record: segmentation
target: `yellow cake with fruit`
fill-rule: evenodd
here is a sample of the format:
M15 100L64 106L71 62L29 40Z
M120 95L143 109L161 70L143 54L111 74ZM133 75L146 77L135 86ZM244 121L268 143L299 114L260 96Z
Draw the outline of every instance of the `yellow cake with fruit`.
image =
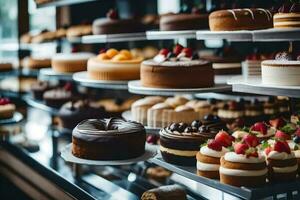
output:
M114 81L118 80L122 81L140 79L140 65L144 58L138 56L134 56L127 50L121 50L119 51L115 49L109 49L106 51L102 51L97 57L89 58L87 68L89 78L96 80L114 80Z

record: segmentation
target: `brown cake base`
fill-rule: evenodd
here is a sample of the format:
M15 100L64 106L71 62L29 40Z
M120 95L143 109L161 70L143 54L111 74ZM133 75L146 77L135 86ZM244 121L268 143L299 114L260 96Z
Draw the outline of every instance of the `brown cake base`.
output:
M182 66L176 65L172 66L162 65L157 64L151 61L147 61L142 63L141 68L141 81L142 85L146 87L161 88L199 88L212 87L214 84L214 72L212 68L211 63L207 62L203 62L199 65L187 66Z
M238 176L231 176L223 174L220 174L220 182L226 184L232 185L238 187L244 186L247 187L256 187L264 185L266 180L266 176L254 176L250 177Z
M207 29L208 27L208 15L206 14L168 14L170 15L165 15L161 16L160 23L160 30L163 31L185 30L192 30Z
M197 175L208 178L213 179L219 179L220 177L219 171L203 171L197 170Z
M87 61L85 60L73 60L75 61L70 60L66 61L58 60L52 60L51 66L52 64L52 69L57 72L64 73L71 73L75 72L86 71L87 67Z
M298 13L276 13L274 16L274 28L299 28L300 26L300 14Z
M269 171L268 178L270 182L280 182L285 181L283 182L290 181L296 179L296 176L298 172L298 170L296 170L293 172L286 173L282 173L274 172L272 167L287 167L296 165L298 162L296 158L292 158L290 159L282 160L278 160L268 159L268 165Z
M220 158L213 157L201 154L199 151L196 156L197 161L200 162L210 164L216 164L220 165ZM204 171L197 169L197 173L200 177L201 176L213 179L219 179L219 171Z

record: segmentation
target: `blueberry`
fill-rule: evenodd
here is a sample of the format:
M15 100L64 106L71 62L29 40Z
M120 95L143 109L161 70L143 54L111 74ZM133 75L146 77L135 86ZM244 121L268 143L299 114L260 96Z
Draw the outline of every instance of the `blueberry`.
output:
M197 129L203 124L198 120L194 120L191 125L193 127L197 128Z
M211 114L206 115L204 116L204 120L208 121L212 121L214 118L215 117Z
M299 136L295 136L293 139L294 142L298 144L300 143L300 137Z
M200 131L198 132L204 133L202 132L207 132L208 131L208 127L204 125L203 125L201 126L200 126L198 130Z
M184 132L184 131L187 126L187 124L185 123L179 123L178 132Z
M179 124L177 123L172 123L169 127L169 129L173 132L178 130Z
M187 133L191 133L192 131L192 127L189 126L185 128L184 132Z

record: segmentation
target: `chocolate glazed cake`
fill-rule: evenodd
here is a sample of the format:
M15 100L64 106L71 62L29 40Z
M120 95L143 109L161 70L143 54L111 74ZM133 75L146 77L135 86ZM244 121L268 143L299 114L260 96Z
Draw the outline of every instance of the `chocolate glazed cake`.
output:
M129 159L141 156L145 153L145 147L146 133L144 127L139 123L130 121L126 121L122 119L116 118L112 118L108 119L91 119L85 120L78 124L73 131L72 138L72 153L77 157L86 159L97 160L122 160Z
M191 123L191 127L184 123L172 123L169 127L165 128L160 131L160 151L164 160L167 162L174 164L186 166L195 166L196 162L196 155L199 150L201 144L203 144L208 139L214 138L218 131L223 129L225 127L224 123L220 123L219 121L213 122L214 121L205 120L204 124L198 120Z

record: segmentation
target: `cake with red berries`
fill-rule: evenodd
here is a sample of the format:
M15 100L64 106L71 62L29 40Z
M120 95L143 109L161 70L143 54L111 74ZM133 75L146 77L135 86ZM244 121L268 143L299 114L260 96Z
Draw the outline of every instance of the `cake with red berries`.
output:
M94 56L94 54L86 52L79 52L77 53L59 53L53 56L51 60L51 64L52 68L55 72L66 73L70 73L82 71L86 71L87 67L87 63L88 59Z
M299 86L300 84L300 78L299 80L300 72L300 56L295 56L291 53L287 52L280 52L276 54L275 60L269 60L263 61L261 65L262 69L262 84L281 86Z
M141 65L141 83L144 87L161 88L195 88L212 87L214 84L214 74L211 63L207 61L198 59L196 54L193 57L193 52L191 48L185 48L180 45L176 45L172 52L167 49L162 49L157 56L154 57L154 59L144 61Z
M202 146L196 156L197 160L197 165L196 163L197 171L197 175L213 179L219 179L220 158L225 155L225 153L230 151L225 147L228 147L232 145L233 137L228 134L228 133L224 131L220 131L216 136L215 139L208 140L207 145Z
M268 125L266 123L262 122L258 122L256 123L250 127L250 133L251 133L257 136L261 141L270 139L270 138L274 136L276 132L276 129L272 127L268 127Z
M278 13L275 14L273 18L274 28L299 28L300 26L300 4L299 2L297 3L293 3L292 5L287 3L282 5L278 10Z
M0 98L0 119L7 119L12 118L16 109L16 108L15 104L11 103L11 101L7 98Z
M268 147L264 150L267 160L269 172L269 174L268 178L270 182L274 182L289 181L296 179L298 168L297 160L295 156L294 152L292 152L287 142L283 140L279 140L275 141L274 145Z
M160 131L160 151L163 158L167 162L174 164L188 166L196 166L196 155L199 150L199 146L209 139L213 139L216 135L224 126L217 122L203 122L196 120L189 125L185 123L173 123L169 126L165 128Z
M245 60L245 61L242 62L242 71L243 77L247 78L252 77L257 77L257 76L261 77L261 62L268 59L273 59L273 54L262 54L254 53L249 55L248 55Z
M170 14L162 15L160 18L160 30L163 31L188 30L192 30L207 29L208 27L208 14L206 13L201 13L200 9L194 8L193 8L191 13L186 13Z
M119 51L115 49L109 49L106 51L102 51L97 57L93 57L89 59L87 65L88 77L95 80L111 80L118 81L134 80L139 79L140 75L140 65L143 59L143 58L138 56L136 57L132 55L130 51L124 49Z
M261 186L265 184L268 172L266 161L264 156L259 153L257 148L258 142L258 138L252 135L246 135L241 142L234 144L234 152L229 152L225 154L225 155L221 157L221 165L219 170L220 176L220 182L223 183L239 187L243 186L250 187L256 187Z
M218 110L218 116L223 120L226 122L230 123L237 118L241 118L244 117L245 113L244 104L243 102L229 101L223 107Z
M209 16L209 26L211 31L226 31L249 30L254 30L271 28L273 27L272 16L271 12L268 10L260 8L255 8L247 9L249 8L245 8L243 9L236 9L220 10L212 12Z
M242 69L241 66L242 59L238 52L234 49L230 47L224 47L226 48L217 49L214 55L205 55L200 58L202 58L212 62L212 66L214 70L215 75L226 75L237 74L241 74Z
M92 29L94 35L105 34L110 34L129 33L135 33L144 31L145 29L144 25L138 20L134 19L120 19L119 15L117 10L112 9L107 12L106 17L107 18L101 18L97 19L93 22Z

